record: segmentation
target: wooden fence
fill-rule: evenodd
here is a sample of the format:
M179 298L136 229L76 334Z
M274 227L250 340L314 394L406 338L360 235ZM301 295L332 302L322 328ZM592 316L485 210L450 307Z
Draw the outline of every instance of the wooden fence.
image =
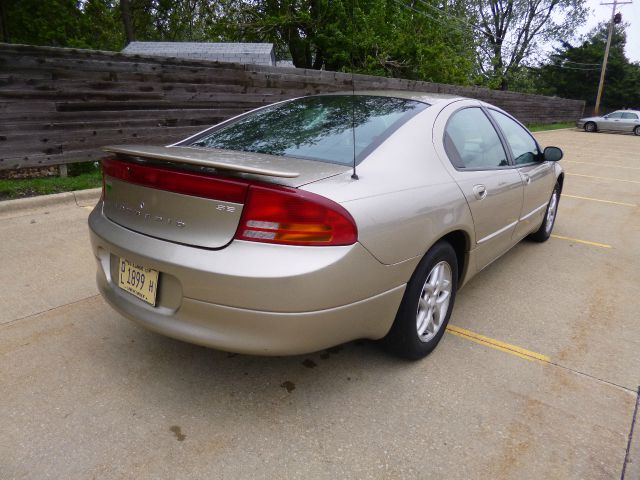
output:
M0 170L53 165L94 160L102 156L100 147L108 144L145 143L169 144L186 137L208 126L257 106L302 95L341 90L351 90L351 74L334 72L140 56L98 51L0 44ZM574 120L582 114L585 102L549 97L371 76L354 75L356 89L409 90L452 94L481 99L502 107L524 122L545 122Z

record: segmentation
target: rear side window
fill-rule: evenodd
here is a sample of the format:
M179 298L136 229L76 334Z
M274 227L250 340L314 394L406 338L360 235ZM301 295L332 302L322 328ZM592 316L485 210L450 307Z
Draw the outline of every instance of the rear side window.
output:
M507 156L496 131L489 120L480 108L472 107L457 111L450 118L445 129L444 144L447 154L455 167L461 169L488 169L508 166Z
M414 115L428 107L426 103L406 99L365 95L328 95L302 98L270 107L248 115L191 141L189 146L261 153L310 159L347 165L352 165L355 141L356 162L360 161L401 125Z
M630 119L637 120L639 116L633 113L623 113L622 116L623 119Z
M495 119L503 133L512 151L514 163L517 165L522 165L542 160L537 144L528 131L508 116L495 110L490 110L490 114Z

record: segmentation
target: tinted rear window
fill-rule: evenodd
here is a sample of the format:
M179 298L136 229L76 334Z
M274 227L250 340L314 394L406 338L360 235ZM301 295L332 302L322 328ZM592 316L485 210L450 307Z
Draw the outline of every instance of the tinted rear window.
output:
M198 138L190 140L189 146L261 153L282 156L291 156L347 165L352 164L355 143L356 161L360 161L401 125L411 117L430 105L407 99L360 95L329 96L307 97L270 107L240 118L232 123L213 130Z

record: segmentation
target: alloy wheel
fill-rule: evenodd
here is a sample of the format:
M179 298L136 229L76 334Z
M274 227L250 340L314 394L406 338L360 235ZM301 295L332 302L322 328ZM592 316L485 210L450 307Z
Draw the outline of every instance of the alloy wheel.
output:
M558 201L558 193L556 189L552 194L547 211L546 218L546 231L549 235L553 227L557 211Z
M422 289L419 300L416 316L416 326L419 339L423 342L427 342L433 338L439 331L442 326L447 314L451 297L452 289L452 273L450 265L446 261L441 261L433 267L428 276Z

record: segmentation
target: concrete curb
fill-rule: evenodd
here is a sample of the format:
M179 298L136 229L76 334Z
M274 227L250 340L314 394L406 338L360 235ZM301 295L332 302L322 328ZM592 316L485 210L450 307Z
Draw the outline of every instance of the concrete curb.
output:
M72 206L92 206L97 202L101 194L101 188L95 188L70 192L32 197L22 199L8 200L0 202L0 213L11 213L23 210L45 207Z

